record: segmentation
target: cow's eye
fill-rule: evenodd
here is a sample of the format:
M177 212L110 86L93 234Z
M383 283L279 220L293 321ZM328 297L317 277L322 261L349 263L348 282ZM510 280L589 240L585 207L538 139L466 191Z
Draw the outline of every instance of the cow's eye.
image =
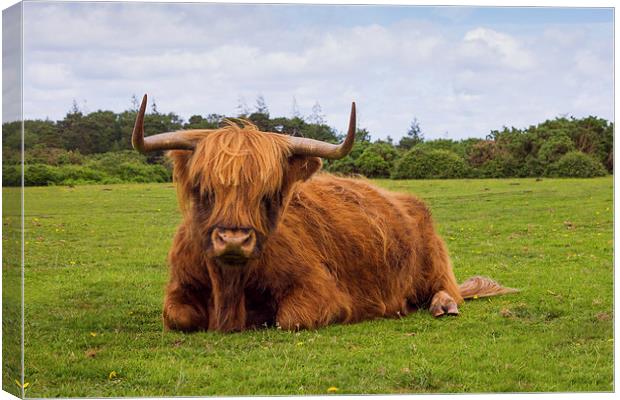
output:
M215 193L214 193L210 191L206 191L203 195L203 199L204 203L210 207L214 204L215 200Z
M272 207L272 201L271 197L267 196L266 196L262 198L261 203L269 215L269 213Z
M280 193L277 193L272 196L267 196L263 197L262 202L263 207L265 211L270 227L273 228L277 225L277 221L278 221L281 204L281 197Z
M275 220L276 215L276 206L275 206L273 198L270 196L264 196L262 200L262 204L266 213L268 219L271 221Z
M197 186L192 188L192 194L196 202L200 204L206 203L208 204L212 204L214 200L215 196L211 191L207 190L203 192L204 191L201 191L200 187Z

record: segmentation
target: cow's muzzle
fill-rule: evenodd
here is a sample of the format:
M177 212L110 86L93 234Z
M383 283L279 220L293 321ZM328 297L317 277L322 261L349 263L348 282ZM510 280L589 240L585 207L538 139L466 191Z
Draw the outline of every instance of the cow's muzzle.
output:
M225 228L216 227L212 232L211 237L214 257L221 263L229 265L240 265L245 264L255 251L257 241L255 231L251 229Z

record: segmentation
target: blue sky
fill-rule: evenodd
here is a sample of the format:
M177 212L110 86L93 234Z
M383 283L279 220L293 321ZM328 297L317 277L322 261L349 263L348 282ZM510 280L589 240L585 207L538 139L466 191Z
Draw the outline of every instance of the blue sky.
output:
M263 95L273 116L291 116L293 100L303 115L310 115L313 106L319 102L328 125L344 130L351 101L358 102L360 126L368 128L374 138L401 138L414 118L418 119L427 138L449 138L482 137L503 125L522 127L561 115L613 117L613 10L609 8L565 8L265 5L132 3L26 3L24 10L24 113L27 118L61 119L70 108L74 99L85 112L106 109L121 111L129 107L131 96L148 93L162 112L174 111L185 119L194 114L218 113L233 116L240 102L252 109L257 95Z
M406 18L419 18L444 23L457 23L470 26L482 24L491 25L510 24L525 25L548 24L557 23L561 24L584 23L613 23L613 14L611 8L559 7L476 7L440 6L384 6L362 5L341 6L337 5L328 6L316 5L293 5L284 7L275 6L283 10L282 14L297 15L305 15L301 23L316 24L339 24L366 23L389 24Z

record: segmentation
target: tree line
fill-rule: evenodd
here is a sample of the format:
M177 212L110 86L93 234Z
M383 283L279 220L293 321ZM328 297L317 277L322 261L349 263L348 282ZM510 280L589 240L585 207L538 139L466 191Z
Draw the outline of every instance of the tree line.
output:
M459 140L444 139L426 140L419 121L414 119L405 135L396 144L391 138L373 141L368 129L357 129L355 146L348 156L340 160L325 162L325 170L343 174L359 174L371 178L415 179L533 177L546 176L569 177L587 177L604 175L613 172L613 123L601 118L590 116L585 118L560 117L521 129L504 127L500 130L493 130L484 139L474 138ZM169 181L171 167L160 152L143 156L131 150L131 135L137 111L137 99L133 98L133 108L119 113L100 110L84 114L75 104L62 120L24 120L25 180L27 185L133 182L156 182ZM318 102L313 108L312 114L304 117L296 110L291 117L272 117L263 98L259 95L253 112L242 106L235 117L249 119L261 130L311 138L334 143L341 141L343 135L325 123ZM146 135L182 129L217 129L226 118L220 114L192 115L186 122L175 113L161 113L153 102L144 122ZM19 170L21 139L21 122L3 123L3 185L20 185L21 180Z

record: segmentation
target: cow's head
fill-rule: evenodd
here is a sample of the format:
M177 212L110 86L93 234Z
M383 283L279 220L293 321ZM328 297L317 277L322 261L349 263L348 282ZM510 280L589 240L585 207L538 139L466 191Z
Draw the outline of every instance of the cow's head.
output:
M207 256L224 265L245 265L248 260L259 255L268 236L276 227L296 183L306 180L321 167L320 157L336 160L347 155L353 146L355 131L355 104L353 103L347 137L341 145L335 145L315 140L259 131L254 125L243 121L239 124L231 122L216 130L190 130L162 133L144 138L143 126L146 101L145 95L135 123L132 139L133 148L143 153L158 150L171 150L168 154L174 162L174 178L181 208L192 228L190 233L200 239Z

